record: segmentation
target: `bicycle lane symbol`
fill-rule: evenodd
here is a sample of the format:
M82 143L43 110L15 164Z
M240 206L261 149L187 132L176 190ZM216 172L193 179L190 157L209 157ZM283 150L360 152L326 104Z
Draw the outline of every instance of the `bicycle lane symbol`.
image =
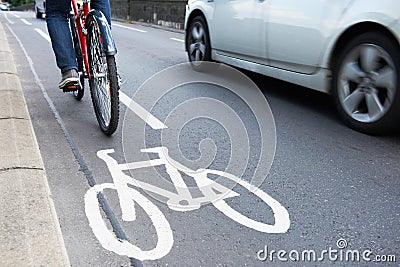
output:
M258 187L263 180L257 179L248 182L229 172L204 168L193 169L170 157L168 147L164 146L149 147L143 148L140 152L152 155L152 159L137 161L129 161L126 151L130 151L129 146L124 148L126 163L118 163L112 156L114 149L102 150L98 151L97 156L105 162L113 179L113 183L105 183L96 185L89 189L85 196L85 211L93 232L103 247L118 254L142 260L155 260L166 256L172 248L174 241L171 226L162 212L151 200L136 189L141 188L144 192L161 197L157 200L166 199L166 203L169 208L176 211L185 211L197 210L204 204L211 204L229 218L242 225L260 232L269 233L285 233L290 227L289 215L285 207ZM150 219L156 231L158 242L155 247L149 250L144 250L126 240L119 240L108 228L102 216L97 194L101 193L106 189L116 190L117 192L122 214L122 220L127 222L136 220L136 211L135 207L140 206ZM211 179L211 176L223 177L241 186L260 199L271 208L274 219L274 224L263 223L247 217L228 204L228 199L241 196L234 190L218 183L218 179ZM141 179L136 179L134 175L127 175L126 170L132 174L134 170L149 168L155 168L162 165L175 189L170 191L146 182ZM193 197L181 174L185 174L193 178L202 195L201 197ZM176 80L176 72L184 74L183 77L189 77L186 72L194 71L191 67L179 65L173 70L173 83L183 84L182 77ZM162 80L165 87L165 74L170 75L172 69L168 69L156 80ZM155 80L153 76L141 89L145 88ZM158 129L167 129L166 125L159 127L164 123L156 122ZM208 82L214 82L208 75L204 80ZM172 124L175 128L176 119L172 119ZM217 66L222 72L225 67ZM124 133L124 139L130 137ZM154 125L155 117L151 117ZM221 77L220 74L212 77ZM220 84L221 79L215 82ZM175 88L170 85L166 88ZM213 72L216 66L212 66ZM147 115L146 120L151 118ZM194 80L198 82L198 77Z

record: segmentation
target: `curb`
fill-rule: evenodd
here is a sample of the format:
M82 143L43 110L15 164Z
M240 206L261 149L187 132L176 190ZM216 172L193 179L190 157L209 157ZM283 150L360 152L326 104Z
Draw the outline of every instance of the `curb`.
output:
M39 148L25 100L21 85L12 54L2 23L0 22L0 97L1 101L0 110L0 142L2 152L0 156L0 266L70 266L70 264L52 198Z

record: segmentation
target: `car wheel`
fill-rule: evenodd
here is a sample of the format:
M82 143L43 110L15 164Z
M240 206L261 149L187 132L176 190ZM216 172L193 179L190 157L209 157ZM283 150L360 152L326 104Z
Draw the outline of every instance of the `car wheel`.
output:
M203 16L196 16L191 22L188 31L187 44L186 42L189 60L190 62L203 61L211 61L211 48L208 29L207 25Z
M339 54L333 65L332 93L334 98L335 104L341 117L346 124L355 130L369 134L381 134L389 132L399 125L400 121L400 94L399 90L400 80L400 54L398 46L392 40L382 33L376 32L370 32L359 35L347 44Z

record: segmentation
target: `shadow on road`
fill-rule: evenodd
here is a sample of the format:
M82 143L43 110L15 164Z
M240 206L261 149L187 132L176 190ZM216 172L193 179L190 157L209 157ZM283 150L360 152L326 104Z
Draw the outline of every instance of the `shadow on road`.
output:
M325 116L328 119L340 122L336 114L335 108L331 100L330 95L326 94L307 88L258 74L249 72L245 72L246 75L252 79L252 81L256 83L266 97L278 99L288 103L288 105L294 105L306 110L318 113Z

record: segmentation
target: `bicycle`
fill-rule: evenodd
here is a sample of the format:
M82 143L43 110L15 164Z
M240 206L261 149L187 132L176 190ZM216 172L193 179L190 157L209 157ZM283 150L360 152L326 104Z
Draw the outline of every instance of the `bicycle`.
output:
M97 151L97 156L105 162L113 179L113 183L97 184L90 188L85 195L85 212L93 232L104 248L118 254L142 260L153 260L161 258L168 254L173 245L173 234L168 221L158 207L137 190L128 186L131 185L140 188L147 192L151 192L167 199L167 204L170 209L177 211L189 211L199 209L202 204L210 203L229 218L249 228L266 233L284 233L290 228L290 221L288 212L279 202L260 189L232 174L218 170L204 169L192 170L169 157L167 147L156 147L141 150L141 152L158 154L158 158L144 161L120 164L110 155L115 152L113 149ZM153 249L143 250L127 241L116 238L108 228L102 216L98 195L103 193L104 189L112 189L117 191L122 213L122 220L127 222L136 220L135 204L139 205L149 217L156 231L158 240L157 244ZM270 207L274 215L274 224L263 223L247 217L234 209L226 202L227 198L239 197L238 193L208 178L209 174L227 178L231 181L242 186L264 202ZM172 192L134 178L124 173L124 171L151 167L164 166L176 190ZM203 196L193 198L180 173L184 173L194 179Z
M112 135L117 129L119 118L119 82L115 58L117 51L113 38L111 34L111 30L105 17L100 11L93 9L89 11L89 0L83 0L82 6L78 6L76 0L71 0L72 10L70 18L70 27L74 45L78 66L78 71L80 75L80 84L65 89L73 92L74 96L77 100L81 100L84 94L84 82L86 77L89 81L91 96L96 116L101 129L106 135Z

